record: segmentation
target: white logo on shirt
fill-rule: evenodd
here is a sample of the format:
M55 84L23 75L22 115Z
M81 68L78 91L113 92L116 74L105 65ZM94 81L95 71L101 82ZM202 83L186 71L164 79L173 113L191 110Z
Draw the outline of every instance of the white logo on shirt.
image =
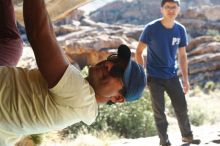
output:
M180 38L176 38L174 37L172 41L172 45L174 46L175 45L179 45L180 41Z

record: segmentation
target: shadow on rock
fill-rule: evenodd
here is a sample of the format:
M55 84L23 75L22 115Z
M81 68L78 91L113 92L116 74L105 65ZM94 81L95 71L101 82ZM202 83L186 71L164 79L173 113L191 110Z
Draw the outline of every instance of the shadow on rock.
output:
M220 144L220 139L218 140L214 140L211 142L218 144Z
M198 145L202 142L201 141L200 139L195 139L190 143L185 143L180 146L190 146L190 144L194 144Z

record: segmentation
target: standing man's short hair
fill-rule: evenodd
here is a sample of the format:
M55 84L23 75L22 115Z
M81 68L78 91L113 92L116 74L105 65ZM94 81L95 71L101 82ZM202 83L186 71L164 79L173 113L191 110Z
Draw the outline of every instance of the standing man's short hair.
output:
M166 2L174 2L178 4L179 6L180 4L180 0L161 0L161 7L163 7Z

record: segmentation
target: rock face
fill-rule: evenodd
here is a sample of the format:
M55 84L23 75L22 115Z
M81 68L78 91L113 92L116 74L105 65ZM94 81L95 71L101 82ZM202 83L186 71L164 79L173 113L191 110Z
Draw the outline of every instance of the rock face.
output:
M24 46L22 55L17 65L17 67L28 68L30 69L37 68L36 60L35 59L32 49L29 47L25 47Z
M215 5L217 6L204 6L200 8L190 8L180 15L179 21L184 25L185 25L190 35L193 37L204 35L212 33L219 33L220 31L220 23L219 25L220 17L220 12L219 14L220 5Z
M90 14L91 19L97 22L102 22L110 24L121 24L126 23L139 25L143 25L157 18L161 17L160 10L160 0L155 1L149 0L135 0L129 1L121 0L110 3L94 12ZM180 15L177 20L187 27L189 34L193 37L209 34L209 30L213 30L220 33L220 15L219 11L220 5L220 1L214 0L186 0L181 2L181 11Z
M76 63L78 64L80 68L82 68L86 65L93 65L99 61L106 59L106 57L112 53L116 52L119 45L124 44L126 44L132 49L136 48L137 39L139 36L141 32L142 28L141 26L135 28L134 26L128 25L119 26L115 25L109 25L100 23L95 23L90 21L90 26L79 26L74 28L72 32L67 34L68 35L59 36L58 39L60 44L64 49L69 59L72 63ZM60 33L60 29L56 28L56 33ZM65 31L64 28L62 26L62 31L66 32ZM68 31L70 30L69 28Z
M16 146L36 146L36 143L35 145L31 137L32 136L27 136L29 137L25 137L19 141L19 142L14 145Z
M201 13L203 13L206 19L210 21L220 21L220 14L219 13L220 5L216 5L214 6L206 6L201 8Z
M199 144L194 144L196 143L190 144L184 143L181 141L181 137L179 133L179 131L173 132L168 132L169 138L172 145L177 146L181 145L182 146L217 146L220 144L219 135L220 132L217 130L215 129L219 129L219 123L217 124L212 126L204 125L206 126L197 127L193 127L193 133L195 138L197 138L201 139L201 143ZM143 138L133 139L123 139L115 140L111 141L111 142L109 146L147 146L145 145L152 146L156 146L159 144L159 140L158 136L154 136L152 137Z
M94 12L90 14L91 19L97 22L102 22L110 24L120 23L121 24L125 23L136 24L145 24L145 23L153 20L154 19L159 17L160 15L160 5L159 1L145 0L141 0L125 1L120 0L113 2L101 8Z
M189 65L190 80L191 84L204 83L208 82L209 81L219 82L220 80L220 37L202 36L204 37L199 37L192 40L189 45L187 49Z
M110 3L90 14L91 19L95 21L107 23L109 24L122 23L141 24L145 24L152 20L160 17L161 16L160 11L160 0L154 0L156 1L148 0L132 0L128 1L124 0L117 0L117 1ZM220 5L220 1L216 0L183 0L185 1L181 1L181 10L183 14L184 12L190 8L196 9L195 8L201 9L201 14L205 13L206 18L214 20L218 19L219 15L220 15L215 7L219 7L215 5ZM203 8L205 6L208 8ZM213 18L213 17L217 17L218 18ZM211 15L214 14L216 15Z

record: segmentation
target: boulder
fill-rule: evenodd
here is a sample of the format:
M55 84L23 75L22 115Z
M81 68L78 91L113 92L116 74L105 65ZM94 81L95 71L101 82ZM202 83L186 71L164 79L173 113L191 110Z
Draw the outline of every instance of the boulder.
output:
M219 13L220 5L216 5L212 6L206 6L202 7L201 12L206 18L208 21L220 21L220 14Z
M216 36L217 37L209 36L200 36L202 37L197 37L191 40L190 41L187 47L187 52L189 52L196 48L201 44L203 43L214 42L220 42L220 37Z

